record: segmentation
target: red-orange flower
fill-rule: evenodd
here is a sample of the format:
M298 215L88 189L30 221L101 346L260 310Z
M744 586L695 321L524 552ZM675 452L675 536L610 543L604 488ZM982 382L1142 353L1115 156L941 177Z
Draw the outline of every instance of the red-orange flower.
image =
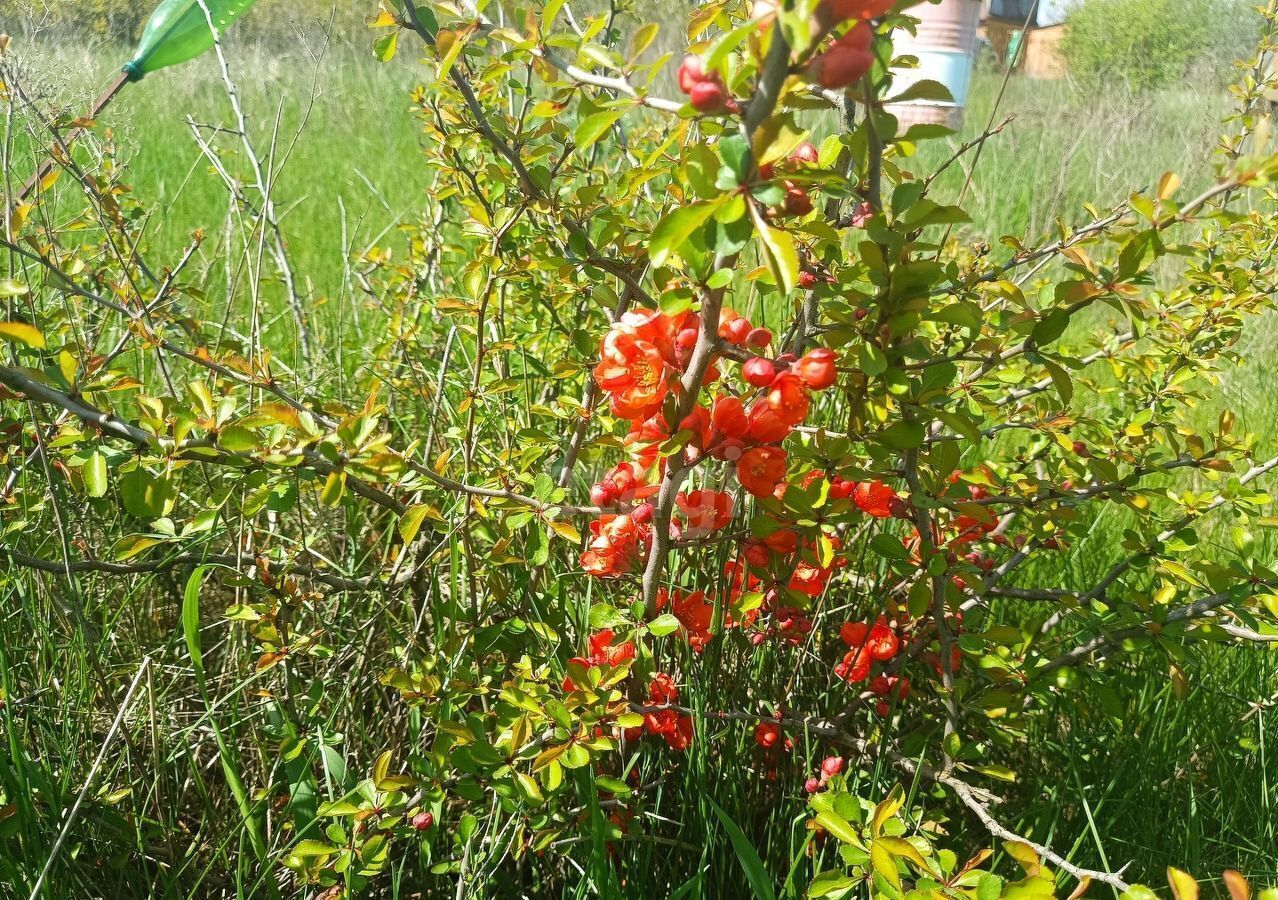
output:
M601 506L617 503L632 504L644 500L657 492L658 485L646 483L644 467L636 463L622 462L605 475L591 488L591 501Z
M675 723L675 727L662 735L671 749L682 751L686 750L692 742L694 735L694 727L690 715L678 714Z
M869 515L879 518L886 518L892 516L892 507L899 498L895 491L890 487L877 480L875 481L858 483L852 494L852 498L857 507Z
M741 400L734 396L724 396L715 400L712 410L711 419L714 430L728 438L740 439L745 436L749 428L749 421L746 416Z
M787 456L785 451L776 447L756 447L745 451L738 462L737 473L738 480L746 491L757 497L772 497L777 488L785 479L787 471Z
M773 380L767 398L768 407L785 425L792 426L801 423L808 413L810 404L808 388L797 373L789 371L780 374Z
M900 648L900 640L893 629L892 630L881 617L870 629L865 645L872 659L878 661L887 661L895 657Z
M827 4L836 21L845 21L855 19L865 21L881 17L895 6L895 0L827 0Z
M767 444L778 443L790 434L792 426L785 421L774 411L766 400L761 400L752 407L749 416L748 437L751 442L759 444Z
M765 749L770 749L776 746L779 742L781 738L781 731L778 724L772 722L762 721L756 727L754 733L754 739L759 746Z
M591 635L588 641L590 652L588 657L574 657L569 660L570 668L575 664L585 669L606 665L611 666L618 666L635 658L635 646L633 641L627 641L614 645L615 632L611 629L604 629ZM564 677L561 687L565 692L577 689L577 685L570 674Z
M650 703L657 705L670 704L677 701L679 692L672 677L668 674L659 672L654 674L649 686L648 697Z
M762 542L772 551L779 554L786 555L794 552L798 546L798 536L792 529L780 529L763 537Z
M684 628L691 649L700 652L707 645L712 636L711 629L713 624L714 606L708 601L704 592L698 591L686 594L682 590L675 588L672 593L663 589L658 596L658 609L664 609L668 602L672 613Z
M657 346L626 331L614 329L605 338L600 362L593 372L599 386L610 395L610 405L615 416L631 420L647 418L659 410L668 388L665 370L665 361Z
M867 650L862 647L857 647L848 651L841 662L834 667L834 671L837 676L849 683L855 683L863 681L870 676L871 664L871 659Z
M835 566L823 567L800 561L796 566L788 586L790 590L802 593L815 598L821 594L834 571Z
M866 622L857 621L844 623L840 630L840 638L849 648L861 647L865 642L870 630L870 626Z
M740 346L745 343L747 337L752 330L750 321L728 308L724 308L721 312L718 333L720 338L732 344Z
M699 450L704 449L711 440L712 424L710 410L699 405L695 405L690 413L680 422L678 431L690 431L693 435L689 438L687 446Z
M731 521L733 504L731 496L723 492L702 489L688 492L680 492L676 498L676 503L687 520L686 535L691 536L701 535L722 528Z
M581 566L589 574L599 577L619 575L630 571L636 561L647 538L649 529L636 523L630 515L606 515L591 523L590 527L593 538L580 559Z
M631 422L630 430L622 442L636 457L639 464L646 469L651 467L660 459L659 445L670 437L663 413L659 412L657 414L642 420L635 420Z
M823 390L834 384L837 379L836 354L827 348L817 348L810 351L794 364L794 371L808 387L814 390Z
M593 665L604 665L617 666L635 658L635 646L632 640L614 645L615 632L611 629L603 629L589 637L590 655L589 659Z

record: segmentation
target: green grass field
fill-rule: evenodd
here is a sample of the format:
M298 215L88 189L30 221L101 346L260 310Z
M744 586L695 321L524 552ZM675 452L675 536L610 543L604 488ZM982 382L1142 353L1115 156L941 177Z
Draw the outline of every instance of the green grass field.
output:
M1080 708L1073 698L1027 737L1020 783L1005 788L1023 799L1024 819L1007 823L1056 846L1084 866L1134 859L1133 879L1158 884L1168 860L1209 879L1231 866L1265 883L1278 879L1278 708L1248 705L1244 697L1278 697L1278 653L1232 646L1211 655L1211 666L1189 671L1189 692L1179 698L1165 674L1135 667L1116 679L1111 707ZM403 239L396 226L416 219L429 184L407 95L418 77L410 54L377 66L359 37L321 53L240 48L230 59L260 146L274 146L275 194L287 243L325 350L364 346L378 340L382 322L352 275L360 254L375 246L395 248ZM966 204L975 221L968 229L994 244L1006 233L1033 243L1053 232L1055 221L1084 222L1088 201L1105 208L1175 169L1192 189L1211 179L1214 135L1229 102L1225 94L1192 88L1148 96L1078 96L1068 84L1013 80L996 111L1000 75L981 72L958 144L1009 115L1014 121L988 142L978 162L982 173ZM221 243L231 237L226 189L196 147L187 117L204 124L227 123L230 111L213 63L207 59L134 86L103 118L133 189L157 214L150 223L158 259L176 258L197 228L209 236L191 273L213 305L227 291ZM166 757L138 758L131 746L107 764L88 822L118 842L199 831L201 823L185 820L192 807L214 815L217 771L181 738L204 732L215 720L248 757L259 752L236 727L249 702L230 676L210 686L218 700L212 711L183 699L190 687L156 671L149 728L171 731ZM109 725L96 699L98 674L88 657L96 651L48 621L41 587L16 592L3 627L23 640L0 643L0 670L20 659L51 691L18 739L10 710L0 707L12 760L60 758L61 764L31 767L62 779L49 793L74 794ZM664 803L697 845L715 826L712 811L690 785L711 778L720 786L714 799L757 834L803 835L781 805L755 816L752 792L713 768L729 762L693 752L682 779L672 779ZM182 641L162 612L180 586L159 581L136 596L103 596L93 615L105 632L116 636L108 667L157 647L174 651ZM1276 332L1260 322L1241 349L1246 361L1201 408L1208 420L1226 403L1239 411L1241 428L1274 438L1278 400L1271 384ZM119 53L100 47L83 55L35 52L31 65L56 102L74 110L109 78ZM60 867L67 898L95 884L104 896L135 896L94 848L111 842L82 836ZM327 765L378 746L377 705L350 698L332 709L330 723L343 748ZM1063 587L1081 584L1115 557L1122 515L1104 516L1058 575ZM682 852L688 871L707 865L699 896L718 897L713 885L735 879L735 862L721 833L713 855L653 844L653 857ZM197 897L215 887L199 881L205 873L176 846L153 887L158 895ZM0 897L34 861L0 857ZM226 829L211 856L226 861L242 851L243 835ZM356 607L341 609L333 628L358 633L369 613ZM241 647L232 644L218 671L238 674L253 670ZM147 811L142 821L113 813L116 791ZM589 896L608 866L597 860L577 896ZM957 165L945 176L944 191L957 197L966 173ZM948 155L946 147L928 147L920 171ZM281 316L277 284L264 293L271 316ZM220 625L207 629L207 642L220 645L224 633ZM111 581L85 579L86 589L113 590ZM411 625L385 613L393 633ZM395 883L412 886L411 871L401 871ZM227 156L228 169L241 172L243 160Z

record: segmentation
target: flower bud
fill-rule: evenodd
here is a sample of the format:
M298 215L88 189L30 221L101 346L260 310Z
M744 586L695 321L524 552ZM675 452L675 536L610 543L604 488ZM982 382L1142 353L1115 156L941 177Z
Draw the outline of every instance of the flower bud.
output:
M742 369L743 376L748 383L756 387L767 387L771 385L776 375L775 365L769 360L762 357L752 357L743 364Z
M705 79L704 65L700 57L688 54L682 62L678 71L678 86L683 93L689 94L694 86Z
M727 93L726 89L720 82L707 80L694 84L688 94L691 105L698 111L704 113L714 113L721 112L726 109Z
M790 154L790 159L798 163L815 165L818 161L818 151L812 143L805 141L797 146Z
M764 349L772 343L773 335L769 329L761 327L756 327L747 334L745 341L746 346L755 349Z

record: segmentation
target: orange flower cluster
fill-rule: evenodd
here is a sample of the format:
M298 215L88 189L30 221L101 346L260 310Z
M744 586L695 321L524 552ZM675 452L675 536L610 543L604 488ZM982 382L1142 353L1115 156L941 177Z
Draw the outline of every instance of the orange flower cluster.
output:
M880 698L876 704L876 712L881 716L887 716L891 709L891 704L888 697L894 697L900 702L904 702L910 694L910 681L907 677L890 676L881 674L873 679L870 685L871 692Z
M708 451L717 458L737 461L737 479L746 491L757 497L774 496L783 491L787 472L787 454L777 445L805 419L810 409L810 393L831 387L837 379L836 355L828 349L818 347L799 359L787 354L772 360L754 356L743 365L743 375L751 385L765 389L766 393L754 402L747 413L740 399L733 397L722 397L716 400L710 416L717 432Z
M840 638L849 648L843 659L834 669L836 675L851 684L866 680L870 675L872 662L887 662L894 658L901 649L902 643L896 632L887 622L885 618L881 617L872 625L862 621L844 623L840 631Z
M569 660L570 667L578 666L584 670L601 666L615 667L635 659L636 649L633 641L625 641L614 645L616 634L612 629L602 629L589 637L589 655L585 657L574 657ZM570 675L564 677L561 687L565 692L579 688Z
M630 571L645 552L651 540L651 527L628 514L602 516L590 524L592 539L580 559L581 566L588 574L600 577L620 575Z
M596 381L609 396L611 409L616 417L640 422L658 413L665 398L677 383L676 373L684 369L696 343L699 323L695 315L685 312L671 317L656 310L641 309L627 312L611 327L603 342L600 361L593 370Z
M670 748L682 751L687 749L692 742L694 731L691 717L677 709L652 710L644 714L644 725L624 730L624 737L629 741L638 740L645 732L650 735L662 737ZM654 674L649 686L647 706L663 706L676 704L679 694L678 689L670 675L658 672Z

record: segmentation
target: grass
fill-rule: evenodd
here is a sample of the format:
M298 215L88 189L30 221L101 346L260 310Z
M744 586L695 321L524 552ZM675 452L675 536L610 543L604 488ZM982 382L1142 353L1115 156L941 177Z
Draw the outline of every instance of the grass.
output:
M383 747L390 700L373 690L313 698L308 684L370 684L377 664L350 651L292 677L289 694L258 698L248 643L229 635L219 614L235 598L229 591L207 599L198 619L177 623L182 580L156 575L130 584L90 575L74 583L92 628L49 619L62 584L35 576L8 579L0 634L0 720L7 759L0 782L23 814L0 819L0 896L19 896L49 854L62 810L81 787L116 710L110 706L145 652L153 661L122 738L113 746L56 866L49 896L268 896L252 862L278 852L298 835L270 833L258 839L245 823L281 797L251 795L254 784L270 783L279 746L290 739L279 709L314 703L317 736L307 768L340 785L346 768L366 765ZM1278 656L1232 647L1212 655L1180 697L1164 673L1134 666L1116 679L1109 707L1064 701L1027 736L1018 786L1023 821L1012 823L1094 867L1132 858L1132 877L1156 884L1170 861L1208 877L1234 866L1264 882L1278 879L1274 711L1248 707L1247 699L1278 692ZM350 310L367 303L353 283L349 260L373 245L397 245L397 224L413 220L428 184L406 95L416 77L410 60L375 66L361 47L338 46L321 55L246 48L231 58L255 134L265 140L278 129L276 194L290 251L327 348L368 346L383 324L372 307L356 328ZM994 119L1016 119L983 149L980 178L965 201L976 223L967 229L993 243L1005 233L1036 244L1058 220L1083 222L1085 201L1116 202L1171 168L1184 174L1189 190L1211 178L1210 150L1226 97L1189 89L1143 97L1079 97L1066 84L1012 80ZM774 874L802 855L805 837L796 783L769 781L745 732L739 744L713 756L702 739L656 794L651 805L656 841L639 834L626 871L617 873L600 842L583 846L579 872L565 871L566 896L646 896L658 885L684 883L691 897L728 896L745 878L717 808L758 843ZM241 309L247 287L221 270L228 212L224 187L197 150L184 117L215 124L230 121L226 99L210 59L135 85L104 117L135 191L162 214L150 222L158 258L175 258L197 228L209 234L191 278L228 314ZM1248 362L1228 377L1218 398L1241 410L1243 426L1274 437L1273 330L1258 329L1241 350ZM356 646L375 630L394 648L412 642L415 611L388 605L371 611L354 598L341 597L325 611L327 628ZM68 107L77 108L108 78L119 53L101 48L86 55L45 55L34 62ZM704 668L733 674L719 686L729 700L745 681L774 684L778 658L716 646ZM1067 587L1082 583L1115 556L1123 519L1111 513L1059 574ZM980 75L960 140L981 133L1001 83L996 73ZM429 882L425 858L405 861L390 878L392 895L407 896ZM519 885L534 885L533 859L501 869ZM192 640L202 647L208 694L188 666ZM226 781L249 785L248 814L226 797ZM956 198L966 172L955 166L940 187ZM882 794L895 777L880 771L862 789ZM930 146L916 165L922 172L950 152ZM425 726L410 719L401 738L412 748ZM314 786L289 775L293 802ZM984 839L960 821L953 826L974 847ZM571 591L560 583L548 599L567 605ZM555 628L565 621L563 608L543 611ZM509 894L517 886L493 881L483 890ZM278 308L278 286L268 285L265 306ZM227 152L227 167L242 173L245 161ZM479 858L475 865L497 869L500 858ZM3 524L13 531L27 526L16 516ZM441 582L461 577L442 566Z

